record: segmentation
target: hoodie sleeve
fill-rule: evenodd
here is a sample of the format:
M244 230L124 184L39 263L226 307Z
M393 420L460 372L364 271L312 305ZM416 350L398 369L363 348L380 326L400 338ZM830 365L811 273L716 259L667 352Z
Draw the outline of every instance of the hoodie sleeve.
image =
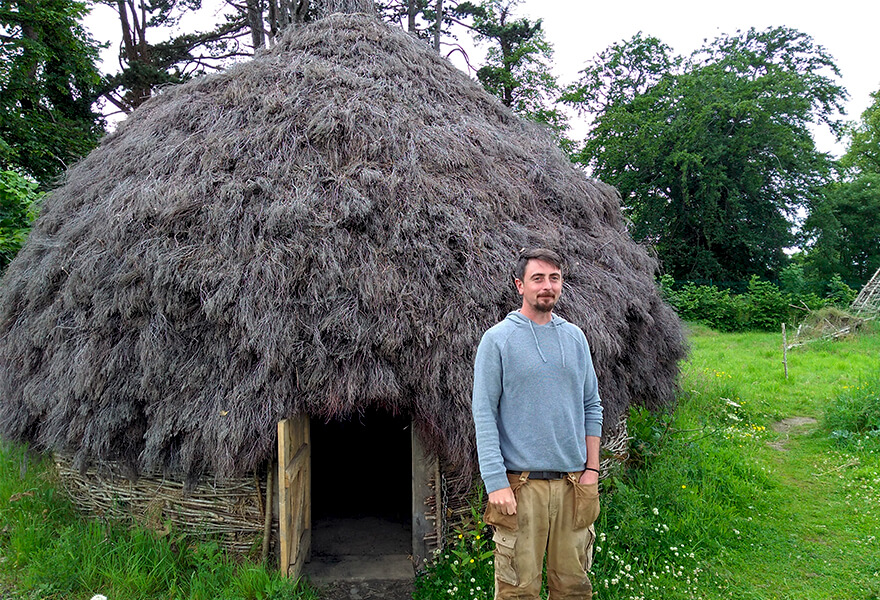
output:
M506 474L506 470L500 448L498 425L499 405L503 389L502 382L503 369L500 348L491 331L485 333L477 350L474 371L474 381L472 397L472 411L475 427L478 456L481 476L489 493L509 486Z
M584 382L584 400L585 432L586 436L590 436L601 437L603 421L603 410L598 390L598 382L591 356L589 345L584 335L584 342L586 345L586 374Z

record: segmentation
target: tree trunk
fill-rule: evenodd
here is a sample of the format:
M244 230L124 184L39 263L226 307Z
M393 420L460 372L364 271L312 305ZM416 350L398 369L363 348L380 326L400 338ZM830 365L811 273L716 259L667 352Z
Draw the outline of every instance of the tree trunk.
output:
M268 13L267 17L269 25L269 35L270 43L274 43L278 34L278 14L279 10L278 5L278 0L268 0Z
M149 51L146 39L146 19L145 6L141 2L141 19L138 18L137 7L132 0L116 0L122 33L124 54L129 66L133 66L137 64L149 64ZM131 87L123 99L123 105L113 102L127 113L131 112L149 99L152 91L148 85L139 84Z
M407 29L411 33L416 33L416 17L417 11L416 0L408 0L407 7L408 21L408 25Z
M310 5L309 0L299 0L296 2L296 6L293 13L293 22L299 24L304 23L308 16Z
M23 48L22 55L27 65L28 76L30 81L36 81L39 69L40 61L37 54L30 45L23 44ZM41 41L39 35L32 25L22 24L22 32L23 38L39 43ZM34 103L31 98L26 95L22 95L19 100L22 107L26 112L34 109Z
M265 44L265 36L263 28L263 8L261 0L247 0L246 4L247 18L248 26L251 32L252 45L255 50Z
M348 14L359 13L375 14L375 8L373 0L317 0L317 5L320 18L336 13L344 13Z
M279 34L291 23L291 4L290 0L279 0L278 5L278 9L276 13L277 19L277 30Z
M443 19L442 0L436 0L435 10L436 12L436 20L434 30L434 35L433 46L436 52L440 53L440 43L442 24Z

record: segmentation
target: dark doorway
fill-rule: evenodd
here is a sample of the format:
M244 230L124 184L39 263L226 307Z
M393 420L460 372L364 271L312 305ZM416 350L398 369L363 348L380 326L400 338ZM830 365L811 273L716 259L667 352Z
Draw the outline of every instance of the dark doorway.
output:
M307 569L315 579L323 573L329 578L344 579L353 572L361 573L362 569L376 569L376 578L386 577L389 566L404 564L404 570L411 578L412 568L406 557L412 554L412 457L410 420L378 411L368 411L349 420L326 423L315 420L311 422L312 498L312 564Z

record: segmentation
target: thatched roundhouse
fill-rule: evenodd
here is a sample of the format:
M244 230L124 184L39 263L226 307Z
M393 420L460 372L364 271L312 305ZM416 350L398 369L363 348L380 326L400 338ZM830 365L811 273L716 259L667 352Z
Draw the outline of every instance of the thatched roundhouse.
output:
M393 418L412 426L423 454L439 458L446 471L473 468L473 436L469 410L473 354L483 331L520 303L511 281L511 265L519 248L538 244L556 249L567 258L561 314L583 328L592 345L609 433L632 404L658 406L670 401L684 344L678 318L661 301L653 279L656 262L628 237L615 190L589 178L567 161L545 130L519 118L421 42L366 15L337 14L290 31L273 49L225 72L165 90L133 114L81 163L70 169L63 185L51 193L28 241L0 283L0 436L68 455L77 469L111 463L131 476L159 471L191 481L251 474L272 459L277 447L277 422L308 415L313 426ZM320 466L340 477L375 471L380 465L362 460L373 442L367 441ZM348 433L329 433L337 443Z

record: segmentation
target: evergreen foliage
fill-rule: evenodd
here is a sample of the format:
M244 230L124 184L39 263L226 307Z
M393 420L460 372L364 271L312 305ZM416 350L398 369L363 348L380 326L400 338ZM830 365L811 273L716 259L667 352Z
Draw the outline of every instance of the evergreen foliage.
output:
M203 0L144 0L136 3L113 0L98 0L117 11L122 39L119 58L120 71L107 77L101 94L121 112L129 113L149 99L158 88L164 85L183 82L199 74L224 68L230 61L252 56L255 47L248 47L245 40L249 37L259 45L263 39L263 6L259 7L258 14L251 19L254 1L233 6L212 29L181 33L154 43L156 29L175 27L186 13L200 10ZM252 27L260 35L253 35Z
M565 150L571 150L571 144L564 136L567 126L565 117L556 105L560 90L556 78L551 71L553 55L552 45L546 40L540 19L533 21L513 14L521 0L485 0L481 3L461 2L452 11L455 17L470 18L469 29L474 33L477 43L489 43L485 65L479 68L477 76L483 87L520 115L549 126Z
M87 11L86 4L75 0L0 0L0 27L3 31L0 49L0 166L3 170L16 169L34 178L45 188L71 164L94 148L103 132L103 119L92 107L99 95L102 83L96 64L99 46L79 23Z

